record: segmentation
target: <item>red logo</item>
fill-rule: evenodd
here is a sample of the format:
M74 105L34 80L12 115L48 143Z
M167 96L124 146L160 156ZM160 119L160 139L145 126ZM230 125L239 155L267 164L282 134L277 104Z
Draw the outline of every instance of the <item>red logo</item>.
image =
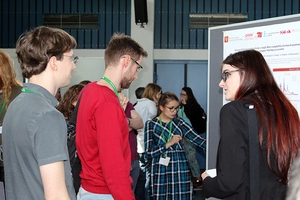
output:
M260 38L261 38L263 33L261 32L257 32L257 37Z
M287 34L292 32L289 30L282 30L281 29L280 34Z
M225 36L224 38L224 42L227 43L229 40L228 36Z

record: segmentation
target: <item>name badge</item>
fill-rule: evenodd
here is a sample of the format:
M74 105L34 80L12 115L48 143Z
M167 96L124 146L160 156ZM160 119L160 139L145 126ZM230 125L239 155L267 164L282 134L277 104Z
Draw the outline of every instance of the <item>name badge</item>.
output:
M0 134L2 134L2 126L0 126Z
M168 166L168 165L170 161L170 157L166 157L166 158L161 157L159 161L159 164L166 166Z

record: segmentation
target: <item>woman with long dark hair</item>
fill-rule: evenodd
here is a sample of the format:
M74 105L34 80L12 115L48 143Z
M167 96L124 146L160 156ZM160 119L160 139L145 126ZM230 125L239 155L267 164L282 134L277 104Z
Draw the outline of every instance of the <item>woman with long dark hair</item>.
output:
M250 193L250 181L257 178L260 186L259 191L255 191L261 200L281 200L285 198L288 180L288 174L291 164L295 159L300 148L300 134L299 117L297 111L278 86L266 61L260 52L253 50L246 50L229 55L222 63L222 79L218 85L224 89L226 101L232 101L223 106L220 112L220 140L218 149L217 164L217 176L213 178L209 177L207 173L202 173L203 183L203 191L206 197L212 196L217 198L245 200L249 199L255 193ZM259 152L257 156L259 164L259 177L250 177L250 171L249 150L249 138L254 133L259 147ZM258 132L248 132L248 118L245 104L250 104L254 106L256 113Z
M191 88L189 87L183 87L180 94L180 108L177 114L193 127L199 135L200 134L206 132L206 113L197 101L195 97ZM194 186L195 187L199 186L201 183L200 171L200 167L197 161L196 156L196 147L193 143L188 140L184 140L184 149L186 154L187 160L188 158L190 168L192 173Z
M195 97L191 88L189 87L183 87L181 93L180 92L181 99L180 97L181 103L181 107L184 107L184 112L191 122L194 129L200 134L206 132L206 113L197 101Z

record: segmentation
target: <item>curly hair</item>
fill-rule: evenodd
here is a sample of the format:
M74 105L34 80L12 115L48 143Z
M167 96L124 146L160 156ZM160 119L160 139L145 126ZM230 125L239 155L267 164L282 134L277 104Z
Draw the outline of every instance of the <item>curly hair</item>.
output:
M75 106L72 104L78 100L78 96L83 88L84 88L84 85L80 84L76 84L76 85L71 86L66 92L63 96L57 107L57 111L58 110L63 114L66 119L70 120L71 117L75 107Z
M12 92L12 88L15 86L19 85L19 86L23 85L17 79L12 60L9 55L5 52L1 50L0 51L0 73L1 71L0 78L0 88L3 92L4 99L6 103L6 109L10 102L10 96Z

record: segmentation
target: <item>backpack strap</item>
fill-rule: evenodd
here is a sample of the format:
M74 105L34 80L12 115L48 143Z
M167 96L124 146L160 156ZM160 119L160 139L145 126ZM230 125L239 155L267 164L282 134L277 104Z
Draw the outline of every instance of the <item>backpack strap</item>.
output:
M83 93L86 89L88 85L87 85L82 89L81 93L80 93L75 107L70 120L70 123L75 124L76 124L78 111L81 99Z
M250 199L252 200L256 200L260 199L260 195L259 188L260 188L259 183L259 156L260 154L258 138L258 125L256 113L254 107L254 105L250 104L245 104L246 110L247 110L248 120L249 141L249 158L250 168L249 166L250 172Z

